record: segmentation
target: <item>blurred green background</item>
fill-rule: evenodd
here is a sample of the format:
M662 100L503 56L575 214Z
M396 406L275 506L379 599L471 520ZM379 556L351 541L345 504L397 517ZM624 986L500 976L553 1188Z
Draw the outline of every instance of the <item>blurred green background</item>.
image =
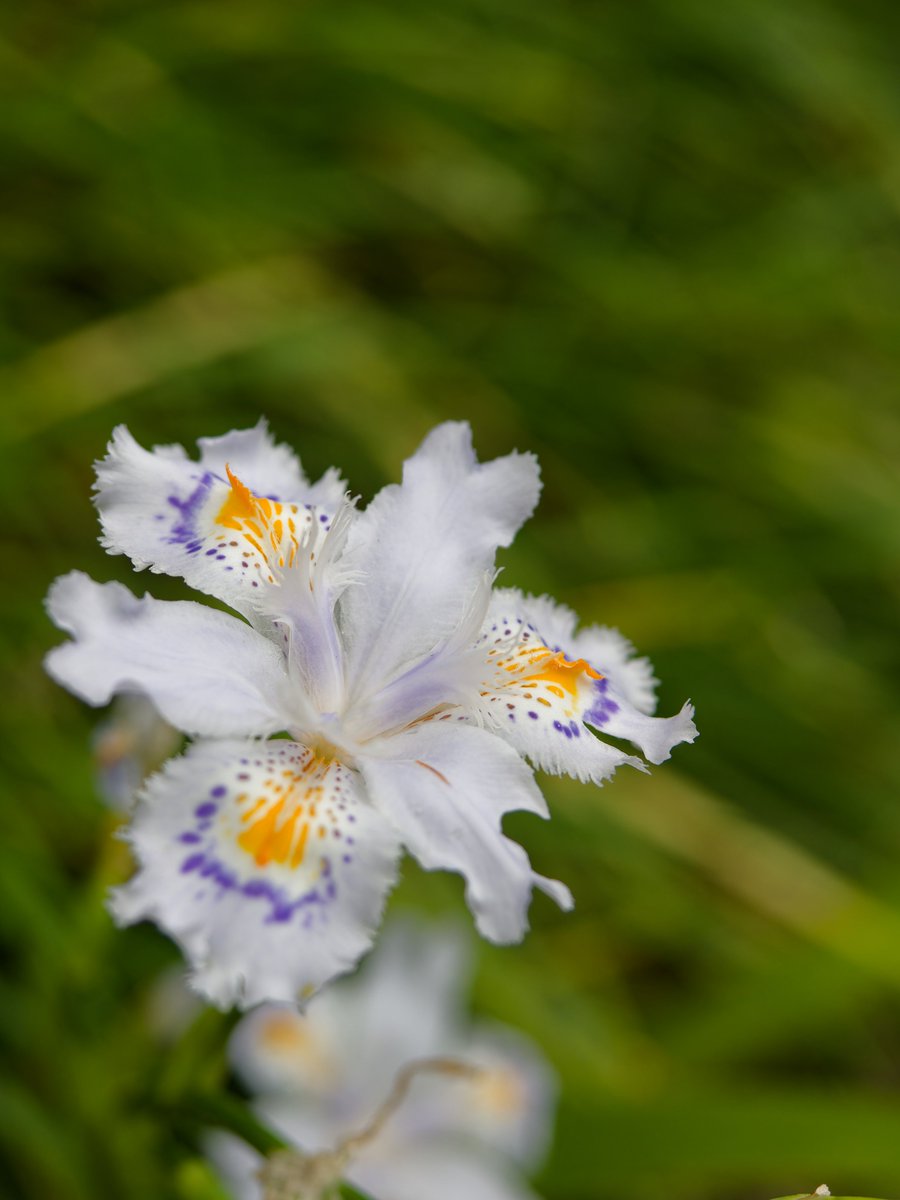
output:
M0 42L1 417L5 571L2 836L0 840L0 1037L8 1067L0 1082L0 1194L19 1200L190 1200L215 1194L197 1159L192 1121L154 1106L222 1079L225 1018L209 1011L179 1045L161 1054L146 1008L154 976L178 956L151 926L115 932L102 906L105 888L129 868L95 788L88 742L98 719L42 676L41 653L58 639L41 608L51 578L74 567L179 597L179 582L132 575L97 546L90 467L121 420L144 442L185 442L267 417L314 475L336 462L367 500L438 419L468 417L482 458L517 447L538 452L546 481L542 507L504 559L504 582L557 595L589 619L618 625L657 666L663 714L693 698L702 737L648 777L622 774L602 790L546 779L554 821L510 820L541 871L571 883L579 906L565 918L540 898L523 948L480 948L477 1007L533 1033L556 1066L563 1086L555 1149L536 1185L546 1200L755 1200L829 1183L835 1193L900 1194L900 719L896 612L900 595L900 8L873 0L763 0L622 2L297 0L35 0L5 11ZM459 880L421 874L408 862L395 904L460 912Z

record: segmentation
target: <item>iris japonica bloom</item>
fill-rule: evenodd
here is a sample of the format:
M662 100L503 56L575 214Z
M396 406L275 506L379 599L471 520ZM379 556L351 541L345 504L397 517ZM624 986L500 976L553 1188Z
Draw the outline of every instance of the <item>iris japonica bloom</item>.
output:
M472 1023L464 1010L470 974L470 947L457 929L401 921L388 926L378 946L357 976L334 986L314 1002L304 1016L285 1006L263 1005L243 1018L232 1034L229 1049L232 1066L254 1098L254 1109L262 1121L307 1155L327 1152L369 1124L401 1071L436 1055L476 1068L476 1074L455 1078L439 1073L422 1073L379 1133L349 1154L343 1177L376 1200L535 1200L523 1177L540 1166L550 1139L556 1095L555 1078L536 1046L516 1030L493 1022ZM236 1200L260 1200L260 1156L232 1135L218 1134L210 1139L209 1152Z
M141 869L112 899L113 914L123 924L150 917L177 939L191 962L195 987L219 1005L302 999L351 966L370 945L404 845L425 868L463 873L467 900L482 935L501 944L521 940L533 886L567 909L573 902L566 886L535 873L524 850L501 833L502 814L517 809L549 815L526 758L536 767L600 783L622 764L644 767L643 760L595 736L592 729L632 741L653 764L696 735L689 704L674 718L654 719L651 669L615 631L593 627L577 632L575 615L547 600L493 587L496 548L508 545L537 502L540 485L536 458L518 452L481 465L473 454L469 426L453 422L436 427L405 465L402 484L385 487L363 512L354 507L336 470L310 485L290 450L275 444L263 424L200 442L199 462L177 445L145 450L120 426L97 470L96 500L107 550L128 555L136 567L178 576L234 609L237 616L191 601L163 602L74 572L55 581L48 600L51 617L72 638L47 656L49 674L90 704L105 705L115 693L145 693L168 722L196 740L146 784L128 835Z

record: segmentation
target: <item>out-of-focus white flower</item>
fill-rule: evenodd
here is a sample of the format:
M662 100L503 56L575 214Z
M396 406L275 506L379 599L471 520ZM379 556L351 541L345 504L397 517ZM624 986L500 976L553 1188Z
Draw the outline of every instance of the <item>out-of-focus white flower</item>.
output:
M48 598L51 616L73 639L49 653L46 667L55 678L91 704L106 704L114 693L146 693L166 720L198 741L148 784L129 835L142 869L114 898L114 914L124 923L151 917L180 942L194 969L193 984L219 1005L302 999L353 964L370 945L403 845L426 867L460 871L479 931L497 943L521 940L534 885L571 908L569 889L534 872L523 849L501 833L502 815L516 809L549 815L528 764L600 783L624 762L643 768L644 761L595 736L586 726L633 741L651 762L662 762L675 744L695 738L690 705L670 719L653 719L651 670L615 632L593 627L577 633L575 616L548 600L492 588L496 548L508 545L537 502L540 475L533 455L515 453L482 465L474 457L468 425L450 422L435 429L405 466L402 484L386 487L362 513L345 498L345 486L334 470L310 486L290 450L274 444L262 422L251 430L201 440L199 462L174 445L146 451L120 426L98 468L97 500L106 547L153 571L174 574L236 609L240 618L193 602L161 602L74 572L57 580Z
M552 1073L534 1045L519 1033L497 1025L474 1026L466 1019L464 1003L468 982L468 953L458 930L399 922L388 929L358 977L335 985L302 1015L287 1007L264 1005L245 1017L232 1034L231 1058L238 1075L256 1096L255 1108L263 1120L306 1154L327 1151L370 1121L400 1070L414 1061L440 1054L482 1068L475 1077L459 1078L423 1073L378 1135L355 1152L345 1170L346 1179L376 1200L522 1200L533 1195L523 1179L544 1158L551 1131L556 1088ZM259 1200L261 1189L256 1176L263 1159L231 1135L215 1135L209 1151L238 1200Z
M96 729L93 745L98 790L111 807L126 810L131 807L141 786L148 775L160 767L177 749L182 739L178 731L161 717L153 702L142 694L125 694L115 697L109 716Z

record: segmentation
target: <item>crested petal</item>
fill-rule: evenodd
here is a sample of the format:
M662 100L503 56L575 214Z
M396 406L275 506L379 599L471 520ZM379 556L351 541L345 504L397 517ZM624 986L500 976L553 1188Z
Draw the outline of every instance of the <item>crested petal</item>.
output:
M646 770L643 761L594 736L586 726L632 741L652 764L667 760L674 745L696 738L692 706L687 703L675 717L664 719L648 716L627 699L626 690L646 703L651 698L647 663L636 666L627 658L627 644L594 627L576 635L574 614L543 597L535 599L511 590L500 592L488 616L480 642L486 657L480 711L487 724L540 768L600 783L624 763ZM608 661L608 676L597 660L588 660L578 652L595 650ZM613 677L621 680L623 691L613 686Z
M357 773L294 742L279 740L263 743L228 741L199 742L149 782L129 835L141 868L134 878L113 895L112 910L121 924L151 918L179 942L192 965L192 985L217 1005L247 1007L266 1000L302 1002L333 977L350 969L371 944L387 892L394 881L400 841L388 823L364 801Z
M91 705L107 704L115 693L147 694L165 719L185 733L209 736L270 733L283 729L289 720L284 691L287 680L284 656L275 645L234 616L189 601L169 602L146 596L139 598L118 582L99 584L77 570L56 580L48 596L48 609L56 625L73 635L74 639L50 651L45 666L52 677Z
M648 714L653 714L656 704L655 690L658 683L649 659L637 656L633 645L616 629L604 626L592 625L577 631L578 618L572 610L546 596L526 595L516 588L495 588L492 596L485 631L516 613L536 628L552 651L563 650L572 658L583 657L603 674L612 686L635 707Z
M527 928L527 910L534 885L549 893L562 907L571 907L572 899L565 886L534 874L524 849L503 835L500 820L507 811L524 810L547 816L546 805L528 767L514 750L486 731L451 720L432 720L387 740L359 761L374 805L389 818L409 850L425 868L459 871L466 879L466 898L480 932L491 940L502 943L519 941ZM385 757L375 757L381 748Z
M447 423L434 430L404 467L402 484L384 488L355 522L348 539L347 554L364 582L348 588L339 602L339 619L346 647L346 676L350 695L355 703L370 693L374 681L382 688L453 635L471 608L486 571L492 570L497 547L508 545L537 502L540 487L537 463L533 455L516 453L479 465L472 448L470 428L465 423Z
M317 485L309 486L292 451L273 442L263 421L252 429L200 440L200 461L191 460L180 445L143 450L123 425L115 429L106 457L97 464L96 501L103 530L103 545L112 553L127 553L137 568L184 577L187 582L247 613L257 606L256 592L274 580L274 568L292 559L304 530L318 520L326 524L343 496L343 484L336 472L329 472Z

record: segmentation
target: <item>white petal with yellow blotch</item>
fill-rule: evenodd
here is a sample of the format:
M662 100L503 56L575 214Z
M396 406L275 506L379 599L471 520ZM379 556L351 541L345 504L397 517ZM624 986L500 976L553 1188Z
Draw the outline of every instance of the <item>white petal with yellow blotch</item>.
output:
M625 763L645 770L642 760L593 735L588 727L633 742L652 764L662 763L677 743L693 741L697 734L689 702L674 718L654 718L636 708L625 695L627 689L647 700L646 668L642 663L635 668L623 653L623 646L594 628L576 634L574 614L544 597L529 597L511 589L496 592L480 638L486 665L481 692L480 710L489 727L542 769L600 783ZM583 652L604 654L610 665L583 657ZM613 685L619 678L622 690Z
M357 775L339 763L324 759L294 742L279 739L266 742L240 741L199 742L149 782L128 836L141 867L133 879L113 895L112 912L123 923L151 917L179 941L194 967L193 983L217 1004L248 1006L269 998L296 1002L309 996L327 980L351 968L373 939L387 892L394 882L400 846L396 831L361 797Z
M104 544L111 553L126 553L138 568L183 577L191 585L248 613L258 605L258 591L274 580L274 569L297 556L302 538L311 526L327 526L343 498L345 487L337 472L331 469L316 485L309 485L292 451L274 443L263 420L252 429L200 440L200 461L189 458L181 446L162 446L147 452L122 425L115 430L106 457L97 464L96 503L100 514Z

